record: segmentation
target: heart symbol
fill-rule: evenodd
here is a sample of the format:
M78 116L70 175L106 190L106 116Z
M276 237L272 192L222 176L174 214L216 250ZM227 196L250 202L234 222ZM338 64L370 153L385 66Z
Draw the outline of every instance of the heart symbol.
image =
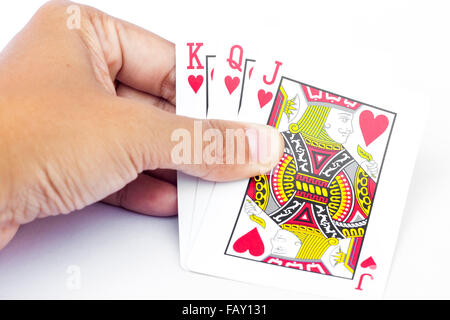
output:
M235 89L236 89L240 82L240 81L239 77L233 77L233 78L230 76L226 76L224 80L225 82L225 84L230 94L230 96Z
M194 91L196 93L197 93L201 86L204 80L202 75L199 75L195 76L191 75L188 77L188 81L191 87Z
M270 102L273 96L271 92L267 92L262 89L261 88L258 92L258 98L260 105L261 108L265 106L268 102Z
M240 253L244 253L248 250L252 256L261 256L265 250L264 245L256 227L250 231L246 234L242 236L234 243L233 248L236 252Z
M377 266L373 258L371 257L369 257L361 263L361 267L364 268L369 268L373 270L374 270L378 267Z
M370 144L376 139L387 129L389 122L388 118L384 115L379 115L375 118L374 115L371 111L365 110L360 114L359 121L361 129L366 146Z

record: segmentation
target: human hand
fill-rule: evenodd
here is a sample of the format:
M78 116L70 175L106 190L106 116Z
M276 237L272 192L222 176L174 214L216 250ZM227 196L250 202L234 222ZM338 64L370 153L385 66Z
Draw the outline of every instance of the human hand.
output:
M361 164L361 166L365 172L371 176L371 177L376 178L376 177L378 174L378 164L373 160L369 161L363 161Z
M81 22L80 28L71 29L67 27L67 9L71 2L55 1L47 4L39 10L29 23L9 44L0 56L0 249L8 243L20 225L41 217L71 212L101 200L141 213L166 216L177 212L175 170L210 180L221 181L250 177L268 171L278 162L284 146L282 138L276 130L270 127L215 120L202 121L203 130L214 128L225 134L226 129L264 129L275 146L263 161L240 164L177 164L172 161L171 152L176 144L171 138L173 131L182 128L194 133L194 119L175 115L175 51L172 43L136 26L109 16L93 8L79 5ZM248 136L245 141L246 159L256 159L255 142Z
M254 202L247 199L244 203L244 211L250 216L254 215L256 216L260 216L262 211Z

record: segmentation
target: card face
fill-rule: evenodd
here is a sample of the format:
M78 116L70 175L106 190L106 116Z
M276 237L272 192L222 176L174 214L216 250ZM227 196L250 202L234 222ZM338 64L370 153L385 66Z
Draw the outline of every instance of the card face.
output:
M277 128L282 134L285 141L285 150L280 162L270 173L250 179L232 232L225 251L226 255L297 270L348 279L354 278L369 225L371 210L376 202L375 195L396 114L392 112L368 105L283 77L268 118L268 124Z

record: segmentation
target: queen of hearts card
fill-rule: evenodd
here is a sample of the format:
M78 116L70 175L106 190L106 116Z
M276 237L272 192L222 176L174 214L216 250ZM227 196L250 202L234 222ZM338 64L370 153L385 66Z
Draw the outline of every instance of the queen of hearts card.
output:
M284 138L285 146L284 154L278 164L270 173L251 178L226 249L224 254L270 264L349 279L353 279L365 236L368 231L371 211L376 202L375 196L390 135L395 119L395 113L359 102L283 77L280 84L267 124L279 129Z

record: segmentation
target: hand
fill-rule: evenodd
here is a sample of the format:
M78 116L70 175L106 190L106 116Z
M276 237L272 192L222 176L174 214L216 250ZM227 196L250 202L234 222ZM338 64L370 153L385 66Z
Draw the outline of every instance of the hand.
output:
M246 199L244 203L244 211L245 211L247 215L252 216L250 215L260 216L262 210L251 200Z
M369 161L365 161L361 163L361 165L362 169L371 177L375 179L378 174L378 164L373 160Z
M138 212L165 216L175 214L177 210L175 170L211 180L222 181L250 177L270 170L280 159L284 144L275 128L226 121L210 120L202 122L203 130L214 128L225 134L225 129L261 128L267 132L276 146L263 163L249 163L237 165L219 164L174 164L170 154L177 142L171 139L172 131L183 128L194 134L194 119L175 115L175 55L174 44L132 24L111 17L93 8L79 5L81 16L80 28L72 29L67 27L67 9L72 3L64 1L55 1L47 4L39 10L29 23L10 43L0 55L0 249L12 238L19 226L36 218L71 212L101 200ZM246 159L255 158L255 142L249 137L245 140Z

